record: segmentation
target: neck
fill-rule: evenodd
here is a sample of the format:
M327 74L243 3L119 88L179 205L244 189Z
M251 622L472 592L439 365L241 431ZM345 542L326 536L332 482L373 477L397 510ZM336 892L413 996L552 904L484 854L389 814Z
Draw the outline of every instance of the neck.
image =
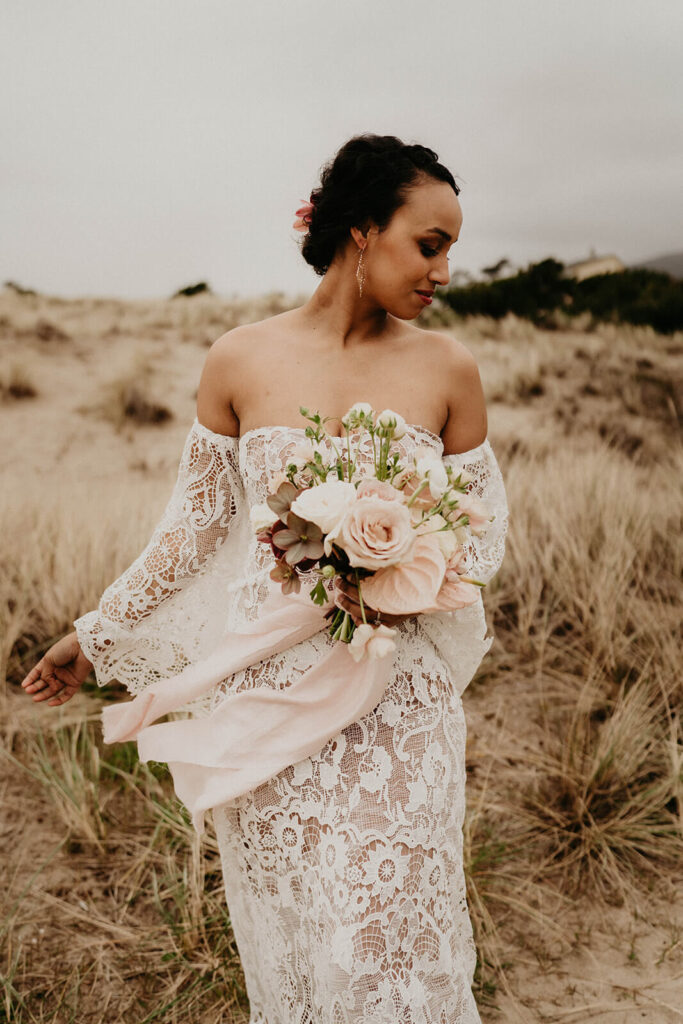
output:
M319 331L322 342L339 349L348 349L366 344L376 343L385 333L388 321L388 313L366 294L360 297L355 272L358 250L354 248L354 253L350 252L330 266L313 295L301 308L301 314L306 317L312 329Z

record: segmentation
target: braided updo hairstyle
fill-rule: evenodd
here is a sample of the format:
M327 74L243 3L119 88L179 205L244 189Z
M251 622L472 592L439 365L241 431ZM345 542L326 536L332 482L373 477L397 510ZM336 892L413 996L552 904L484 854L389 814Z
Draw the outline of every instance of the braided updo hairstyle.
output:
M313 204L308 230L301 243L302 256L319 276L324 276L339 248L348 240L350 227L363 227L371 219L381 231L387 227L394 213L406 200L409 189L423 176L450 184L457 196L460 191L450 171L438 161L437 152L418 144L406 144L396 137L365 133L352 137L322 169L320 186L311 193L310 200Z

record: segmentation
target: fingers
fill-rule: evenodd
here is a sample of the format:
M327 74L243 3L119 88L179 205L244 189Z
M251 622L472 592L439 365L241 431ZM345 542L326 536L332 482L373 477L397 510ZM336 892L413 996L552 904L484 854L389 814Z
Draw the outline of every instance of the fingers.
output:
M50 658L44 657L27 675L20 685L26 693L31 695L33 702L41 702L48 701L48 706L57 706L64 703L72 697L78 688L71 679L62 679Z
M336 595L335 602L341 609L348 612L351 616L356 626L360 625L364 622L363 615L360 604L358 600L358 589L355 584L347 584L344 586L340 586L338 590L342 591ZM372 621L376 616L376 611L370 607L364 602L363 608L365 612L365 620Z
M53 678L54 670L54 666L43 657L37 664L28 674L22 682L21 685L27 693L36 693L46 688L49 684L49 680Z
M76 691L76 690L66 686L63 691L48 701L48 706L52 707L55 706L59 706L65 703L73 697Z
M43 681L44 683L41 689L34 693L31 699L36 702L48 701L62 695L63 692L71 689L70 687L55 676Z

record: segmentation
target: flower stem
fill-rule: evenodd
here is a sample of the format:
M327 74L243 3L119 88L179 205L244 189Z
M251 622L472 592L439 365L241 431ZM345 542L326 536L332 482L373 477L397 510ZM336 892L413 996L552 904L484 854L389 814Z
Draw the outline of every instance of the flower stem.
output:
M424 488L428 486L429 482L427 479L425 479L411 496L406 503L409 508L414 502Z
M359 578L358 570L356 568L355 572L356 584L358 591L359 602L363 623L367 625L367 620L365 612L365 608L362 596L360 579Z
M350 638L350 630L352 619L349 613L345 611L345 616L342 624L341 631L339 639L343 642L348 642Z

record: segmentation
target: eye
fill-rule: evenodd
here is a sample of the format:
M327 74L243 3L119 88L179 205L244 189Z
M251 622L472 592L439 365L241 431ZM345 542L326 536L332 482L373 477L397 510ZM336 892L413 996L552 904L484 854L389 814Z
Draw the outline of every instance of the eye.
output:
M438 250L423 244L421 246L421 250L424 255L430 258L438 254Z

